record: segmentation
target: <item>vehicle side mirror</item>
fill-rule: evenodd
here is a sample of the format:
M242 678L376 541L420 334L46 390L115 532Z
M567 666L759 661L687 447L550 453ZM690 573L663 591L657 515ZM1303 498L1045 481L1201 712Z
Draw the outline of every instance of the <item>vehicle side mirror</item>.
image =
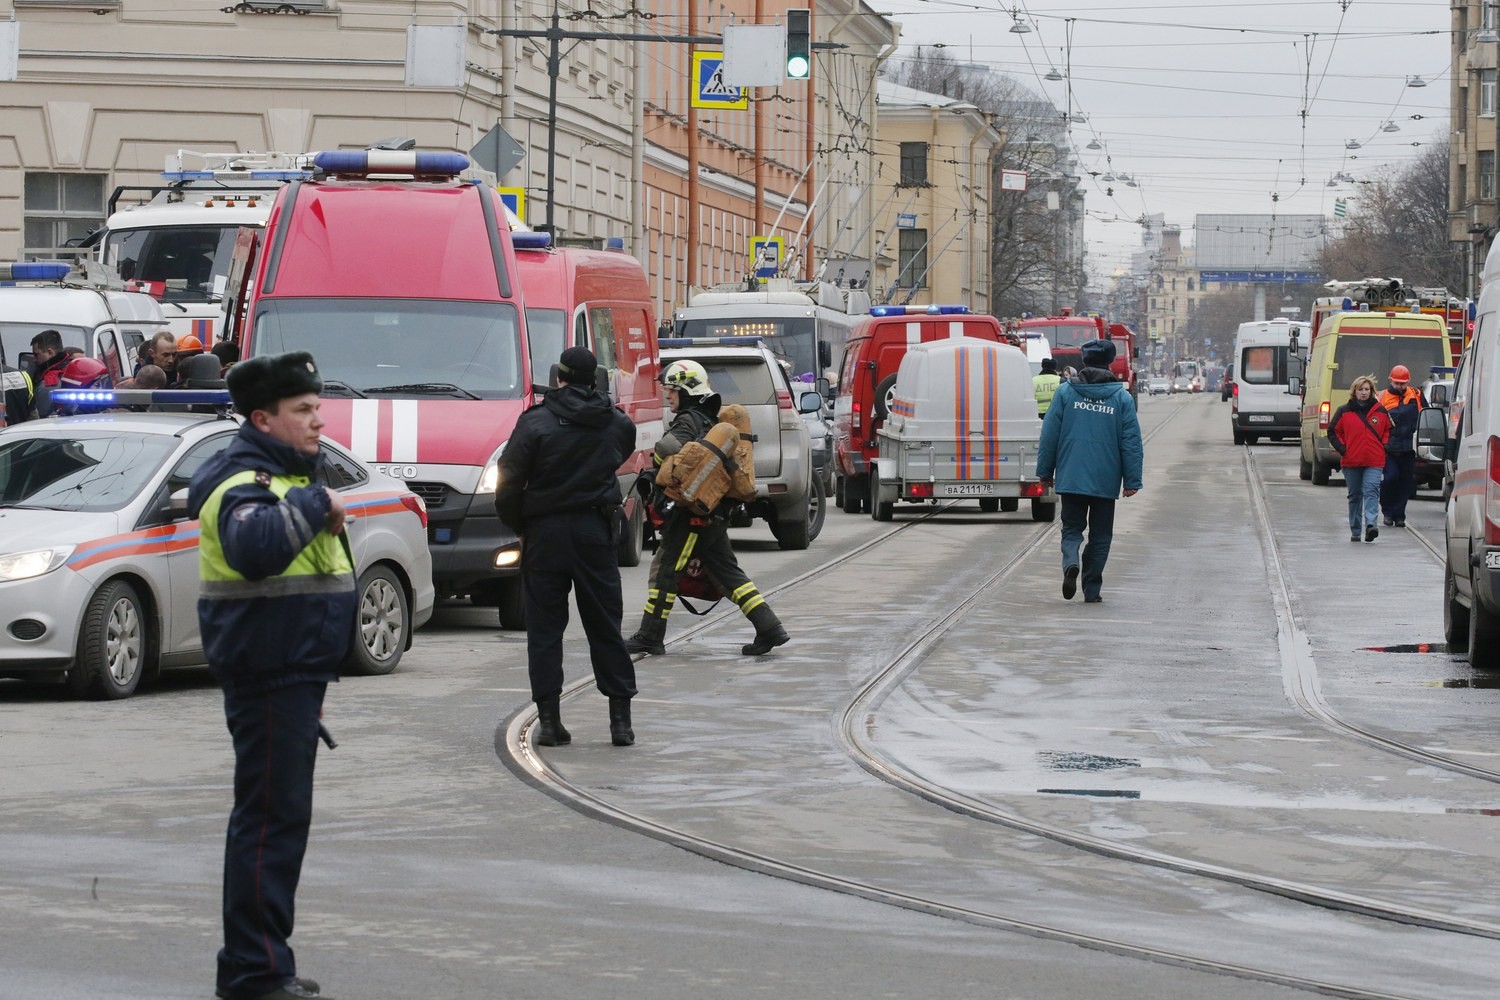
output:
M602 367L597 367L595 377L595 388L601 393L607 395L611 388L611 377L609 371Z
M1446 415L1441 409L1431 407L1420 411L1416 442L1419 447L1431 448L1441 451L1445 449L1447 441L1447 422Z
M187 517L189 488L183 488L172 493L169 498L168 509L174 519Z
M825 399L832 401L835 394L830 380L826 378L821 377L816 379L814 384L817 392Z
M1139 347L1134 347L1132 350L1132 360L1139 360L1140 356L1140 351Z
M820 369L826 369L832 366L832 356L831 345L828 341L820 340L817 345L818 353L818 365Z
M823 404L823 395L816 391L807 391L801 393L798 398L798 412L804 414L820 412Z
M1445 385L1433 385L1430 390L1428 401L1433 407L1446 407L1448 404L1448 387Z
M28 351L17 354L17 368L34 376L36 372L35 356L33 352Z
M1288 387L1287 394L1295 396L1300 396L1302 392L1302 379L1298 376L1290 376L1288 380Z

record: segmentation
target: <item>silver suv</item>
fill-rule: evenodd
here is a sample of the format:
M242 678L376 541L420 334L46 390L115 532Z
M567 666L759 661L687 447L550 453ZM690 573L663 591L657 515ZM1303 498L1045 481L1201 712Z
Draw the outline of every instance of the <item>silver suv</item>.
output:
M693 359L707 370L711 386L725 404L738 403L749 411L754 441L756 500L746 503L738 524L757 517L767 520L781 549L806 549L811 542L814 505L812 441L801 413L818 409L822 402L815 390L795 393L772 352L763 346L724 343L713 339L662 339L661 365L664 370L673 360Z

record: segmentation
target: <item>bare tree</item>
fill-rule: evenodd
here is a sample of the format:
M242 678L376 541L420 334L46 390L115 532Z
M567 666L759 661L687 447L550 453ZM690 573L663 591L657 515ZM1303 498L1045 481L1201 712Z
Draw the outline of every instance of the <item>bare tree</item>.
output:
M1359 193L1352 200L1352 209L1337 235L1327 243L1320 258L1320 267L1331 279L1348 280L1374 276L1401 278L1408 286L1462 289L1465 283L1463 250L1448 241L1448 159L1447 146L1429 142L1420 156L1402 170L1387 170L1372 180L1361 182Z

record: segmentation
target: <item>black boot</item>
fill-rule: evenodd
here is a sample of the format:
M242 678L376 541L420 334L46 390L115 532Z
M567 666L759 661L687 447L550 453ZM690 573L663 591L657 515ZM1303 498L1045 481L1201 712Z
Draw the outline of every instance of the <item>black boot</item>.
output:
M742 647L742 655L751 656L763 655L772 649L789 641L789 636L777 617L767 604L761 604L747 615L750 621L756 628L755 640Z
M547 699L541 699L536 702L539 716L539 720L534 741L536 745L550 747L570 745L572 735L564 728L560 718L559 698L554 697Z
M643 616L641 625L637 632L625 640L626 648L631 655L645 654L652 655L665 655L664 642L666 619L652 615Z
M609 697L610 730L613 746L632 746L635 739L632 727L630 702L630 698L620 697Z

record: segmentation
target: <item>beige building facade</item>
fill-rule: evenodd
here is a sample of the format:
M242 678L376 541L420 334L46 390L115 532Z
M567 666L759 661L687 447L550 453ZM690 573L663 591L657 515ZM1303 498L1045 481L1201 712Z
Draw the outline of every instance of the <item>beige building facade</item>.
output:
M991 215L995 161L1005 138L992 124L992 116L967 102L883 81L879 83L879 174L875 194L881 207L875 222L877 242L871 297L895 304L964 304L977 313L990 313Z
M22 247L55 246L101 225L116 187L158 185L165 158L183 149L205 152L305 151L361 147L391 136L411 137L419 148L466 151L498 124L526 150L525 160L502 176L480 175L493 184L524 190L528 224L552 223L557 239L591 245L616 237L647 266L660 313L685 300L686 286L743 277L750 236L766 234L779 214L778 234L798 249L801 274L820 268L826 247L838 246L874 209L854 192L872 175L876 67L894 48L898 28L856 0L816 3L812 37L843 46L814 53L812 80L753 90L752 112L690 109L692 46L671 36L720 33L731 20L772 22L788 4L774 0L642 0L642 18L621 18L578 0L559 3L562 30L589 34L650 33L663 41L564 38L560 43L555 102L550 97L548 8L505 0L304 0L226 5L221 0L145 3L138 0L0 0L0 20L16 38L14 79L0 82L0 259L13 259ZM549 172L549 132L555 132L554 162ZM819 95L808 115L809 90Z
M1162 229L1159 248L1151 259L1144 292L1146 333L1151 344L1160 345L1168 356L1183 358L1198 357L1202 352L1201 346L1190 341L1190 321L1200 302L1220 288L1219 284L1202 282L1192 249L1182 247L1181 231L1177 227L1167 226Z
M1450 149L1449 241L1466 248L1468 282L1467 295L1477 296L1485 259L1500 227L1500 176L1497 172L1497 153L1500 149L1497 133L1497 114L1500 110L1500 9L1492 0L1454 0L1451 4L1453 58Z

